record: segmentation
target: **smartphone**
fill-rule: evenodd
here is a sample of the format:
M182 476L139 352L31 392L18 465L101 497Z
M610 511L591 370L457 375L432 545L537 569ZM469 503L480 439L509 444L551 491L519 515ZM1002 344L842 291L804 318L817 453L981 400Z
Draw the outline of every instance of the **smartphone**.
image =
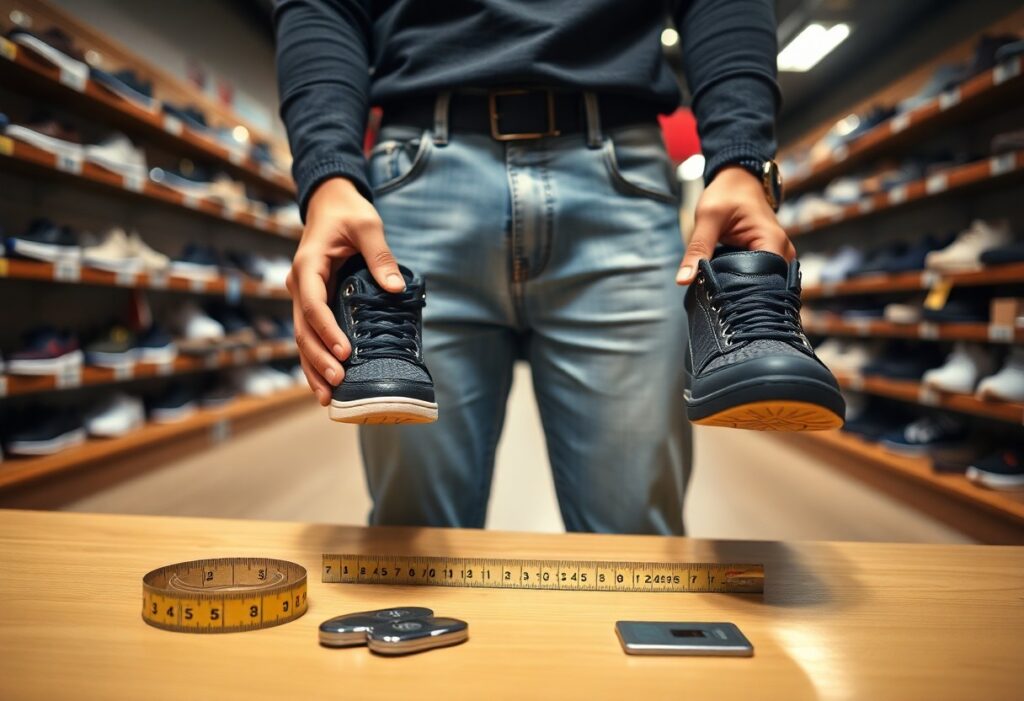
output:
M642 621L617 621L616 631L625 653L635 655L739 656L744 657L754 656L753 646L735 624L724 622L664 622Z

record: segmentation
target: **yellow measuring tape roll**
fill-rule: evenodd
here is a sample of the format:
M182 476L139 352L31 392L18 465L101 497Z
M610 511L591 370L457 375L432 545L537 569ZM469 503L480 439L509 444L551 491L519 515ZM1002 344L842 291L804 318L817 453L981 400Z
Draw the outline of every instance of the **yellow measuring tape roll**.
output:
M678 563L439 557L387 555L323 554L322 582L330 583L416 585L488 588L647 592L693 592L762 593L764 586L764 567L758 564Z
M149 624L165 630L198 633L219 633L252 630L283 624L302 616L307 610L307 573L303 567L287 561L264 558L220 558L172 564L152 571L143 577L143 619Z

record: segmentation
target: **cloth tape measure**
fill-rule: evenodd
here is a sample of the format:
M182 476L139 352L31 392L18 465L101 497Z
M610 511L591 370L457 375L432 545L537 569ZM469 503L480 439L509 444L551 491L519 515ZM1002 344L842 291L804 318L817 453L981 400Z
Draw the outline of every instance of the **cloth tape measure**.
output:
M762 593L764 589L764 567L758 564L685 563L671 562L623 562L601 561L438 557L391 555L323 554L322 581L326 583L377 584L490 588L644 592L685 592Z
M169 631L200 633L224 633L259 629L279 625L301 617L307 610L307 574L305 568L292 562L266 558L218 558L178 563L153 570L143 577L143 619L150 625Z

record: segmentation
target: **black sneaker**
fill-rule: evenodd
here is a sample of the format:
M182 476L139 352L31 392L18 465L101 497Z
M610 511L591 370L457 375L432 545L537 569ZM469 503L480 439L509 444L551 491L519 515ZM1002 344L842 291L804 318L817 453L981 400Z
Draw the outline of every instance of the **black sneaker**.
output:
M352 353L344 364L345 378L334 390L328 414L332 420L347 423L374 424L423 423L436 421L437 411L432 380L422 358L421 338L422 332L421 311L425 303L425 283L406 268L399 266L406 283L406 290L395 295L379 288L361 256L355 256L346 262L337 277L338 284L332 309L342 330L352 343Z
M721 254L708 261L700 260L697 277L686 293L685 305L689 318L690 340L686 364L689 386L685 394L689 419L698 424L758 430L796 431L833 429L842 427L845 405L834 376L816 357L800 325L800 267L772 253L743 251Z

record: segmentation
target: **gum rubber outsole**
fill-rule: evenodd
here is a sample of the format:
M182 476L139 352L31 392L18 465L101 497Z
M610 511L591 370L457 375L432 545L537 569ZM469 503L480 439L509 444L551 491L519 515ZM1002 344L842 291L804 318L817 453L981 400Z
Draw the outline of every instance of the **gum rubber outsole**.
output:
M399 397L380 397L344 402L334 400L329 407L329 418L336 422L369 425L378 424L405 424L428 423L437 421L437 405L431 402Z
M758 401L739 405L699 419L693 419L693 424L763 431L779 431L794 432L839 429L844 423L843 418L826 408L812 403L796 401Z

